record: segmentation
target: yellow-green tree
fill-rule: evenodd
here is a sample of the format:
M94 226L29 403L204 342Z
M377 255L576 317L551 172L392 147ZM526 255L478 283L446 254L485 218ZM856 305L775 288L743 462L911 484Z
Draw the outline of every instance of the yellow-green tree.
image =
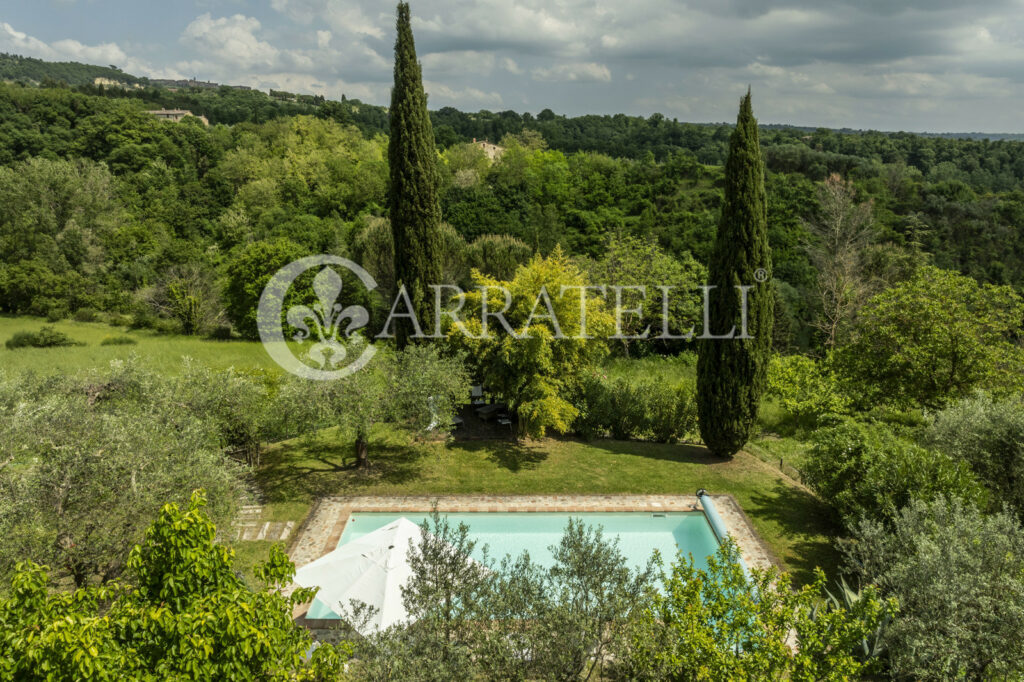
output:
M477 377L489 391L503 398L518 417L519 435L543 436L548 428L563 433L569 429L579 412L571 400L586 370L599 362L607 352L605 339L613 328L613 321L598 293L589 288L584 274L557 248L546 258L538 255L518 269L510 281L502 281L474 272L475 291L467 294L457 324L449 319L448 339L453 346L466 351ZM501 319L494 314L504 309Z

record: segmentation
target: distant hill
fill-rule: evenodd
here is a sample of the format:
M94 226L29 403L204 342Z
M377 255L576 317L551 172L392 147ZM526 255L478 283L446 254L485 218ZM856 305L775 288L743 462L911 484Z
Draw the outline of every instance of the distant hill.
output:
M282 115L314 114L355 125L368 135L387 132L387 108L343 97L340 102L326 100L321 96L304 95L271 90L269 95L246 87L193 80L174 81L139 77L124 72L112 65L105 67L74 62L52 62L0 52L0 81L20 81L37 85L51 80L84 89L88 94L145 99L155 107L185 108L207 116L211 122L232 124L244 121L262 121ZM507 133L519 133L528 128L539 130L552 147L568 151L591 150L621 157L641 155L651 149L662 160L670 148L687 145L683 140L696 129L732 128L730 123L685 123L656 114L649 117L613 115L560 116L546 109L536 116L508 111L463 112L450 107L430 112L440 146L476 138L498 141ZM879 131L889 135L913 135L951 139L1024 141L1024 133ZM828 131L844 135L860 135L878 131L761 123L762 130L809 137L818 131ZM128 92L96 89L97 79L105 86L120 84L128 88ZM674 134L650 133L660 125L674 129ZM249 93L225 94L231 90Z
M65 83L71 86L91 85L99 78L129 86L146 84L148 80L124 72L113 66L105 67L74 62L52 62L0 52L0 81L19 81L38 84L48 80Z

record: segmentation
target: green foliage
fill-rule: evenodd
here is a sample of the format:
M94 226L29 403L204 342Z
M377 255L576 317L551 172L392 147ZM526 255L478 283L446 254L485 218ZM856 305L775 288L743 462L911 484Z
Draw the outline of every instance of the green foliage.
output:
M120 335L118 336L108 336L102 339L100 343L101 346L114 346L133 345L137 345L138 342L135 338L127 336Z
M697 424L695 391L692 384L684 381L674 385L658 379L642 379L637 381L621 378L610 380L604 375L594 372L584 378L576 405L579 411L573 430L589 439L609 436L618 439L652 440L667 443L673 443L695 435Z
M29 560L50 565L59 577L70 576L79 587L93 580L107 581L117 576L131 547L140 539L147 520L168 500L185 500L189 491L201 485L210 491L213 515L226 525L245 491L241 473L221 455L216 432L205 415L180 402L172 385L130 364L120 363L107 371L80 378L10 379L0 384L0 463L0 525L0 573L6 573L16 561Z
M1020 389L1024 370L1024 355L1017 338L1024 315L1024 302L1010 287L985 285L951 271L926 266L921 268L912 280L897 285L871 299L862 310L853 328L853 341L837 353L837 368L853 385L864 403L890 402L899 406L916 405L935 407L957 398L966 396L979 387L1002 392Z
M478 291L466 294L460 326L452 324L447 337L452 347L465 351L474 375L492 392L502 397L517 415L520 435L541 436L550 428L560 433L568 432L579 411L570 401L587 373L608 352L602 338L610 333L612 321L601 300L590 295L582 302L586 281L582 273L558 248L547 259L537 255L526 265L519 268L511 281L498 281L476 272L473 277ZM484 304L491 313L502 310L501 288L509 292L509 306L504 315L508 329L498 319L482 318ZM557 322L549 319L552 311ZM581 310L585 310L585 321L581 317Z
M502 234L486 234L478 237L470 244L467 256L468 264L486 276L499 280L508 280L513 277L517 268L528 262L533 254L531 247L514 237Z
M77 342L67 335L49 326L43 326L38 332L18 332L5 342L6 348L10 350L29 347L38 348L61 347L84 345L83 343Z
M849 413L850 401L844 393L828 361L816 361L806 356L792 355L788 356L774 356L769 365L765 396L777 398L782 408L791 415L798 425L812 428L823 422L833 421L837 416Z
M300 589L285 598L277 590L289 583L295 569L278 545L272 548L268 561L255 570L264 587L254 590L233 569L233 552L214 542L216 528L202 508L206 500L197 492L184 512L176 504L165 505L127 561L128 583L51 593L47 571L35 564L19 564L8 596L0 599L0 678L24 680L86 679L95 680L153 680L219 679L304 680L336 679L341 672L342 656L332 646L321 646L307 663L306 653L312 643L309 633L290 620L293 607L312 598L312 591Z
M899 600L900 612L884 633L891 671L895 677L928 681L1016 679L1024 672L1024 649L1020 648L1018 634L1024 626L1024 531L1018 521L1008 514L985 515L972 505L938 500L931 505L916 500L901 510L889 525L864 520L855 529L852 541L846 544L848 567L863 579L877 585L882 595Z
M786 679L795 680L850 680L872 670L856 653L863 639L871 635L882 621L895 612L895 604L883 602L873 588L867 588L861 598L847 606L823 601L825 577L819 569L814 583L793 591L788 574L756 570L748 577L742 568L737 547L731 541L723 544L715 556L708 558L708 570L696 569L693 558L680 557L664 580L664 590L654 593L631 625L628 638L620 644L615 660L620 679L697 681Z
M459 406L469 399L470 380L462 357L441 355L436 345L409 346L403 351L395 352L383 345L378 345L374 356L364 368L335 381L320 382L312 387L306 382L293 382L282 397L282 402L293 407L287 419L297 428L329 425L336 426L355 437L355 460L360 467L370 464L368 452L370 434L376 425L395 423L419 433L436 429L443 432L450 427Z
M602 258L588 267L590 282L612 288L605 293L609 302L620 303L621 316L616 322L615 336L628 358L631 348L650 348L656 342L636 337L684 336L693 332L699 324L703 314L700 287L707 282L707 271L686 252L677 260L664 251L656 242L627 236L615 235L608 239ZM664 292L660 287L671 287L666 306Z
M889 518L912 500L930 501L942 496L960 499L983 507L986 499L985 490L971 472L967 463L937 451L924 448L898 436L886 426L848 421L837 426L819 430L801 472L803 480L826 502L832 506L848 526L863 517L879 521Z
M984 393L979 394L950 405L933 415L922 436L923 443L969 464L975 473L993 492L993 503L1007 505L1024 518L1024 411L1019 397L999 401Z
M248 246L236 255L229 264L227 270L227 283L224 294L227 314L236 329L243 338L258 339L257 314L258 304L264 288L276 271L293 261L306 255L300 246L286 239L279 239L272 242L256 242Z
M409 3L399 2L398 9L394 78L390 110L390 134L388 156L390 168L389 209L395 253L395 286L406 288L422 329L428 329L433 319L431 285L442 284L439 260L442 254L439 231L441 216L438 194L439 177L434 138L411 28ZM396 336L399 348L404 348L412 332L407 324L400 324Z
M543 569L525 554L493 563L482 547L483 563L467 559L476 548L465 525L454 527L436 513L424 526L424 536L410 551L411 577L402 597L415 622L405 627L396 627L357 642L353 669L359 679L375 680L534 679L573 680L594 678L634 612L644 604L651 587L654 563L639 569L630 569L616 542L605 538L601 529L586 527L578 519L571 519L559 543L551 548L555 564ZM366 612L356 607L355 616Z
M714 287L705 315L710 324L698 345L698 411L701 436L708 448L718 456L731 457L743 447L755 426L760 402L765 385L772 341L774 293L769 279L758 284L755 271L771 276L771 254L767 238L767 222L764 171L757 126L749 92L742 101L736 127L732 134L725 169L725 195L718 232L709 266L708 286ZM746 315L748 338L712 339L710 335L727 333L730 328L740 329L742 297L736 286L750 286Z

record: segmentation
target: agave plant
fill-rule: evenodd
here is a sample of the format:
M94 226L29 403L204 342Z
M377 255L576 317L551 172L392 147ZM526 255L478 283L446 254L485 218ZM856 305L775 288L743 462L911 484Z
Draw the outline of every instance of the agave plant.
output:
M863 597L863 591L860 586L855 590L849 586L844 577L840 577L836 582L838 588L836 592L825 589L825 600L813 608L811 615L812 619L825 610L834 609L852 610L857 602ZM886 630L891 622L892 614L886 614L879 622L873 633L863 638L854 653L861 661L868 661L880 659L886 655L887 649L885 642Z

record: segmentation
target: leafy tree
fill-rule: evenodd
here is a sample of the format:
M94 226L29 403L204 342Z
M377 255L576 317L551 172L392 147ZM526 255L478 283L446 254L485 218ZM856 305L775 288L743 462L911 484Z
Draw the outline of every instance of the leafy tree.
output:
M710 450L720 456L731 457L746 443L754 426L765 383L771 351L774 295L770 283L757 284L754 273L759 270L770 277L771 257L767 239L764 171L757 131L749 92L742 100L735 130L730 139L729 155L725 169L725 199L710 265L708 282L713 288L706 316L711 328L704 330L698 346L698 411L701 436ZM710 335L727 333L730 328L740 329L742 297L736 286L750 286L747 315L749 339L736 338L714 340Z
M389 192L389 211L395 248L395 279L398 287L406 287L421 328L427 328L433 318L433 298L429 286L442 283L440 268L441 246L439 232L441 216L438 195L438 174L435 143L421 76L421 68L416 56L408 3L399 2L396 31L394 81L390 110L390 136L388 154L391 177ZM396 340L400 349L407 345L411 330L404 324L398 326Z
M70 576L79 588L96 578L104 582L117 577L132 546L140 539L147 520L167 500L178 499L198 484L209 489L215 517L227 524L245 490L240 471L222 456L216 436L202 413L191 413L171 398L161 381L126 364L82 381L62 380L9 379L0 386L0 539L0 569L9 570L14 562L27 559L52 566L60 577Z
M588 285L583 274L558 247L548 258L536 256L527 264L517 269L511 281L499 281L475 271L473 279L479 290L466 294L459 325L451 324L447 337L452 346L465 351L473 366L474 375L492 392L502 397L517 416L519 435L541 436L550 428L561 433L568 431L579 412L571 401L585 375L607 352L603 338L609 334L613 323L601 300L582 289ZM494 317L507 301L498 299L504 291L508 291L507 306L502 318ZM491 314L485 319L482 313L486 307Z
M956 501L938 500L930 504L914 500L899 512L890 525L864 520L855 527L852 541L845 545L848 568L866 582L876 583L882 595L899 600L900 612L884 634L889 656L889 665L894 677L921 680L970 680L1015 679L1024 672L1024 648L1020 647L1018 634L1024 627L1024 530L1016 519L1005 513L986 516L974 506Z
M769 366L766 396L778 399L780 406L791 415L799 426L813 427L824 421L846 413L850 410L850 400L844 393L829 361L816 361L806 355L773 356Z
M607 300L623 303L615 334L628 358L631 346L648 343L658 336L685 336L697 327L702 316L700 287L706 282L708 272L687 253L677 260L669 255L654 242L627 236L616 235L609 238L602 258L588 268L591 282L612 288L607 294ZM663 287L672 287L667 296L667 307Z
M508 280L513 277L517 268L529 261L533 254L532 249L526 244L514 237L502 234L480 235L468 247L467 260L469 265L489 277L500 280Z
M952 458L968 462L975 473L993 492L994 502L1008 505L1019 515L1024 517L1024 413L1019 396L999 401L983 392L950 405L933 415L922 436L922 443L948 454Z
M740 563L738 548L732 542L724 544L708 562L708 569L697 569L692 557L678 559L664 578L664 590L652 594L630 628L629 636L622 641L615 660L621 679L699 681L744 679L839 680L858 679L861 674L870 672L871 666L855 654L862 641L874 632L878 624L895 611L895 602L884 603L873 588L867 588L862 596L847 608L823 601L825 576L817 569L815 582L795 591L786 572L753 570L749 579Z
M272 242L255 242L246 247L233 258L227 268L227 282L224 294L227 314L238 332L246 339L258 339L257 316L258 304L264 288L278 270L293 261L307 255L300 246L286 239L279 239Z
M849 525L861 518L887 519L912 500L930 501L942 496L978 503L984 503L985 492L964 461L952 458L938 451L929 450L897 436L886 426L848 421L837 426L820 430L814 435L814 444L801 471L803 479L826 502L834 507L840 517Z
M862 310L853 328L853 340L837 354L837 369L851 381L864 403L886 402L901 405L939 406L983 386L997 392L1020 388L1024 358L1017 337L1024 314L1024 301L1009 287L978 284L973 278L925 265L912 280L899 284L873 297Z
M8 596L0 599L0 678L26 680L84 679L97 680L261 679L282 681L337 679L341 672L342 655L330 645L321 645L307 661L312 641L308 631L292 623L292 608L313 598L314 590L298 589L285 598L279 590L290 583L295 569L279 546L272 547L268 561L256 567L255 576L262 586L253 590L234 569L234 552L214 542L216 528L203 509L204 497L196 492L184 512L176 504L165 505L127 561L127 583L77 588L71 592L54 592L46 569L35 564L19 564Z
M441 356L436 346L409 346L405 351L393 352L383 346L378 346L375 355L366 366L350 375L312 388L302 383L298 385L296 399L305 402L308 407L305 418L315 424L335 424L354 438L354 454L357 467L369 467L369 444L374 428L385 423L392 423L418 431L436 429L443 431L450 427L458 405L467 400L470 390L470 381L465 367L460 357Z
M550 567L541 567L525 553L517 557L507 556L497 564L470 539L465 524L454 526L436 514L424 525L421 540L409 548L412 574L402 596L413 622L357 641L354 669L361 679L386 680L396 675L409 680L488 679L523 680L543 679L564 680L592 679L599 673L633 613L645 605L651 586L654 563L633 570L615 542L606 538L600 528L590 528L572 518L558 544L550 547L554 561ZM355 604L355 617L367 610ZM472 552L482 561L469 561Z

